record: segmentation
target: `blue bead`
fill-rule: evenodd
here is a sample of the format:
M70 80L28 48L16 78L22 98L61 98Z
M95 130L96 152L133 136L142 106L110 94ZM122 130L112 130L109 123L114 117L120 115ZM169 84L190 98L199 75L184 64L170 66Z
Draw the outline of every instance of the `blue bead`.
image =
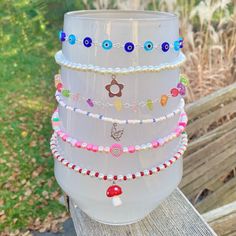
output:
M59 33L59 40L62 42L66 40L66 35L64 31L63 33L62 29Z
M182 39L180 36L179 41L180 48L183 48L183 37Z
M174 49L175 51L179 51L180 47L180 42L178 41L174 41Z
M104 40L102 44L102 48L106 50L110 50L111 49L113 45L111 41L109 40Z
M146 41L144 44L144 49L147 51L151 51L153 48L153 43L150 41Z
M134 44L131 42L127 42L126 44L125 42L124 48L126 52L132 52L134 49Z
M163 43L162 44L162 50L163 52L167 52L169 49L169 43L165 42Z
M70 36L69 34L69 43L72 45L74 45L76 41L76 39L75 35L71 34Z
M92 39L90 37L86 37L85 39L84 37L83 43L85 47L91 47L92 45Z

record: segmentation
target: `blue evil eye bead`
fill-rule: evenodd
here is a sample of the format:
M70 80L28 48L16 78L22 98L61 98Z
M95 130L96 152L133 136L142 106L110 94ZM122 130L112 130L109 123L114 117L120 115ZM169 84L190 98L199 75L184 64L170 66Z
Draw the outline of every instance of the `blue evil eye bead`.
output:
M165 52L167 52L169 49L169 43L165 42L163 44L162 42L161 48L162 46L162 51Z
M60 31L58 35L59 36L59 40L62 42L66 40L66 33L62 31Z
M75 35L71 34L70 36L69 34L69 43L72 45L74 45L76 41L76 39Z
M91 47L92 45L92 39L90 37L86 37L85 39L84 37L83 43L85 47Z
M180 36L179 41L180 48L183 48L183 37L182 39Z
M132 52L134 49L134 44L131 42L127 42L126 44L125 42L124 48L126 52Z
M174 41L174 49L175 51L179 51L180 47L180 42L178 41Z
M109 40L104 40L102 43L102 48L105 50L110 50L111 49L113 45L111 41Z
M150 41L146 41L144 44L144 49L147 51L151 51L153 48L153 43Z

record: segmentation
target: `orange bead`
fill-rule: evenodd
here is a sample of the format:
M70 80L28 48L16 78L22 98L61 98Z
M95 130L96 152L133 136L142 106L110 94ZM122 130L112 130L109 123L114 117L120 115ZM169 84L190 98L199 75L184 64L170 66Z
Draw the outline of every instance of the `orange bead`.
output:
M163 106L166 106L168 100L168 96L166 95L162 95L160 100L160 104Z

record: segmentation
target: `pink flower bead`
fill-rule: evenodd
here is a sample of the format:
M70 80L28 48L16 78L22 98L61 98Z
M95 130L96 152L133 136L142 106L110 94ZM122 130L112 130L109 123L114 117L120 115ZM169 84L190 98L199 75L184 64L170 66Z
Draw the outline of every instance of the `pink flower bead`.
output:
M135 151L135 147L133 146L129 146L128 149L129 153L134 153Z
M93 144L92 150L93 152L97 152L98 150L98 146L94 145Z
M81 148L81 142L77 141L75 145L76 147Z
M92 144L88 144L86 148L88 149L86 150L90 150L88 151L92 150L93 146Z
M153 141L152 144L153 149L154 148L158 148L159 144L159 142L157 141Z

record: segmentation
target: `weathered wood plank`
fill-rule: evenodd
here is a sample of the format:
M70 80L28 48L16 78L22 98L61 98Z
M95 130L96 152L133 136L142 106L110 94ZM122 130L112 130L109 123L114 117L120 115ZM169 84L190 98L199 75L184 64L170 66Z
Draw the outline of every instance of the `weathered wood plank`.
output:
M217 121L222 117L226 115L232 114L232 113L236 112L236 101L232 102L227 104L228 105L223 105L219 107L220 108L216 110L207 114L192 122L190 121L187 127L187 132L190 137L195 134L199 133L200 130L204 131L204 133L206 132L209 127L213 122Z
M203 218L213 227L217 234L221 236L231 235L236 235L236 201L235 201L231 203L223 206L223 207L218 208L204 214L203 213Z
M186 110L188 114L189 118L189 120L193 119L199 116L203 113L208 111L218 106L227 102L228 100L236 98L236 83L235 83L231 85L230 85L211 94L198 100L197 101L186 106Z
M210 227L206 223L199 214L192 206L182 193L177 189L155 210L143 220L137 223L131 225L121 226L112 226L106 225L96 222L92 220L77 208L74 207L74 203L71 199L71 213L74 223L76 230L78 236L85 236L89 235L104 236L151 236L161 235L168 236L186 236L199 236L203 235L205 236L216 235Z

